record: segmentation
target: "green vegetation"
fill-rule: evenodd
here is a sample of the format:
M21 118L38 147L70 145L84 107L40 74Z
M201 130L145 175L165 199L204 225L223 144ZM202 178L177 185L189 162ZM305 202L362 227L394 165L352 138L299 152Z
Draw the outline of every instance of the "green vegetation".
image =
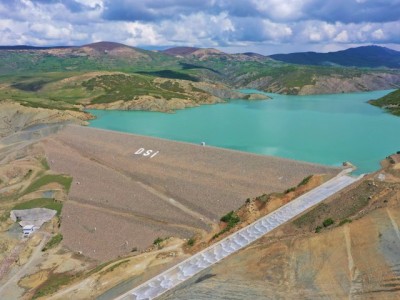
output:
M325 227L328 227L334 224L334 220L331 218L327 218L329 219L325 219L323 222L323 226Z
M103 272L102 270L102 274L103 274L114 271L114 270L122 265L126 264L130 261L128 259L126 260L121 261L117 263L116 263L110 267L106 269Z
M323 226L323 227L319 225L315 228L315 233L319 233L322 229L330 226L334 224L334 220L331 218L327 218L329 219L324 220L322 224Z
M345 219L341 221L340 220L339 226L341 226L347 223L351 223L353 221L350 219Z
M25 180L29 178L32 174L33 170L32 172L32 169L29 169L27 173L25 174L23 179ZM0 183L1 185L1 181L0 179Z
M271 58L281 61L298 64L307 65L324 65L331 64L353 67L353 66L360 67L377 67L398 68L399 66L400 58L397 52L383 47L375 46L366 46L362 47L354 48L338 52L320 53L305 52L286 54L279 54L271 55Z
M310 175L306 177L296 186L299 187L305 185L310 181L313 176L311 175Z
M221 221L225 223L226 223L226 227L222 230L213 236L212 239L214 239L227 232L237 225L240 221L240 218L233 210L222 217L220 220Z
M41 187L50 183L58 183L63 186L63 187L67 193L68 192L70 188L72 181L72 177L61 175L44 175L35 181L29 186L27 188L24 192L24 194L27 194L33 192L37 190Z
M55 247L56 246L63 240L63 238L62 234L58 233L59 234L54 235L46 244L42 250L43 252Z
M49 170L50 168L46 158L44 156L40 161L45 170Z
M195 244L195 238L191 237L193 238L191 238L187 241L187 245L191 247L192 246Z
M373 185L371 181L365 181L358 188L349 192L346 198L340 198L328 203L322 203L303 215L294 220L293 223L296 227L307 227L310 229L314 228L322 223L322 221L332 217L337 220L342 220L338 225L342 225L351 221L351 217L353 216L367 206L370 200L369 196L373 193L377 193L378 188Z
M154 82L154 78L148 76L136 75L112 74L114 75L103 75L95 77L82 83L82 86L86 88L89 92L100 94L91 101L93 103L107 103L119 100L127 101L132 100L139 96L149 95L158 98L163 98L168 100L172 98L187 98L187 95L183 93L184 91L177 82L173 83L171 81L167 81L158 85Z
M237 215L234 211L232 211L221 217L220 221L230 224L232 224L234 225L240 221L239 217Z
M162 238L158 237L153 241L153 245L157 245L156 246L160 247L160 245L163 241L167 239L168 238Z
M39 198L31 200L30 200L26 202L20 203L14 206L12 210L20 210L36 208L46 208L54 210L58 211L57 212L57 216L60 216L63 205L63 202L52 199L46 198Z
M296 187L292 187L284 191L285 194L287 194L291 192L294 192L296 189Z
M138 72L138 74L148 75L156 77L166 78L175 79L185 80L194 81L198 81L198 79L196 77L180 71L168 70L159 70L161 71L145 72Z
M320 215L324 215L329 209L330 208L327 204L323 203L321 203L313 209L305 214L304 214L293 221L293 224L297 226L297 227L301 227L315 223L316 223L319 218Z
M68 273L54 273L49 276L49 277L35 292L35 293L32 298L32 299L36 299L42 297L53 294L54 293L60 289L61 287L69 284L74 280L80 277L80 274L77 274L71 275Z
M5 210L1 215L0 213L0 223L4 222L8 220L10 216L10 212L9 210Z
M392 114L399 116L400 116L400 89L395 91L394 91L383 97L376 100L372 100L368 102L375 106L377 106L385 109Z
M237 59L227 56L210 56L204 59L198 59L194 57L178 58L161 53L131 48L126 48L116 56L99 49L93 52L86 52L82 49L66 50L62 55L40 51L0 51L0 83L2 87L0 91L0 101L5 99L16 101L26 106L34 107L53 108L63 110L80 110L74 105L84 103L106 103L118 100L128 101L144 95L167 99L176 98L187 98L187 94L182 87L172 81L174 79L197 81L220 82L236 87L243 87L254 81L259 80L259 89L266 91L275 91L279 90L289 94L296 94L301 87L315 83L318 78L335 76L339 78L350 79L366 74L392 73L399 74L398 70L389 70L350 68L335 66L327 66L297 65L266 59L260 59L256 61ZM100 75L91 79L88 73L95 71L119 72L118 74ZM155 77L172 79L163 83L155 82ZM204 92L192 85L191 92Z

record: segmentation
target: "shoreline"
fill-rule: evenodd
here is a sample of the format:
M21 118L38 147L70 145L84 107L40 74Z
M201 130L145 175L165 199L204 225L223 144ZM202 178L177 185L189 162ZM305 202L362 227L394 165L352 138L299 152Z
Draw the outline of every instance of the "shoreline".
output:
M306 161L288 158L266 154L259 154L254 152L250 152L238 150L230 148L225 148L207 144L203 147L201 144L188 142L185 141L175 140L154 136L145 135L134 133L120 131L116 130L100 128L96 127L92 127L89 125L67 124L69 126L89 128L95 130L97 130L111 133L122 134L144 138L148 138L153 139L164 141L184 144L188 145L201 147L212 148L218 150L243 154L256 156L257 157L263 157L290 162L307 164L313 166L320 167L324 167L334 169L342 170L346 168L345 166L338 166L328 165Z

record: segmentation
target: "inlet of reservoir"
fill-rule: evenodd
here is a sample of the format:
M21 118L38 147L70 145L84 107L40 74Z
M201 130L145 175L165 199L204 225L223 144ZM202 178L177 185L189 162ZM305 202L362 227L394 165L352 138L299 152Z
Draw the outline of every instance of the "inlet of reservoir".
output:
M400 118L389 114L381 109L368 104L368 100L379 98L391 92L387 90L369 92L326 95L291 96L287 95L267 94L274 99L263 101L232 100L225 104L209 105L178 111L172 114L138 111L112 111L90 110L98 119L91 121L90 126L94 127L199 144L204 141L208 145L323 164L333 166L339 166L345 161L350 161L358 167L358 173L372 172L379 168L379 161L388 155L400 150ZM250 93L255 90L245 90Z

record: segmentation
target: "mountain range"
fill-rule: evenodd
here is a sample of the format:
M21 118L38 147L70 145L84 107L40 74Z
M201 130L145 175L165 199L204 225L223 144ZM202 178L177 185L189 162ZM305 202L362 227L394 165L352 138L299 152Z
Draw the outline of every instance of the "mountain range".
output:
M277 54L269 56L273 59L283 62L306 65L337 65L349 67L367 67L376 68L380 67L393 68L400 68L400 52L388 48L377 46L364 46L362 47L352 48L345 50L334 52L324 53L308 52L285 54Z
M10 46L0 46L0 50L18 51L19 50L33 51L37 50L48 51L58 51L71 54L84 53L89 49L99 53L103 52L108 53L119 50L117 54L122 55L128 52L135 53L158 53L180 58L197 58L202 59L212 57L216 57L228 59L247 60L257 60L259 61L271 59L278 61L294 64L324 66L335 66L373 68L400 68L400 52L389 48L374 45L357 47L339 51L326 53L310 52L303 52L284 54L275 54L267 56L261 54L249 52L233 54L229 54L214 48L180 47L174 47L159 51L150 51L121 44L112 42L99 42L81 46L67 46L37 47L24 45Z
M227 90L238 89L256 89L267 92L286 94L320 94L365 91L397 88L400 84L400 52L386 48L375 46L360 47L331 53L298 53L266 56L255 53L229 54L213 48L176 47L160 51L151 51L112 42L100 42L81 46L65 47L0 46L0 100L14 100L32 106L74 108L70 105L84 104L89 106L94 101L103 105L120 101L115 109L132 108L132 103L128 105L124 102L139 98L150 97L153 104L160 101L155 99L193 99L195 93L200 92L205 102L220 101L233 95ZM152 105L153 109L168 110L167 101L162 104ZM147 105L136 106L136 101L134 106L138 109L151 109ZM171 107L184 107L188 105L179 100L179 104Z

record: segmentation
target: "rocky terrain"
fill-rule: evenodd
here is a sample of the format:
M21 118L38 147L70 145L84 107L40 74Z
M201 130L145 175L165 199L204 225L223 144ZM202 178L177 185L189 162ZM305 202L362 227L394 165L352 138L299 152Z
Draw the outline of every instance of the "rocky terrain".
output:
M16 132L35 126L42 124L53 124L67 122L84 125L87 124L87 120L91 119L91 115L83 112L75 111L64 111L39 108L34 108L22 106L21 104L9 101L0 101L0 138L4 137Z
M371 104L382 108L391 113L395 115L400 116L400 90L396 90L383 97L379 99L371 100L368 102Z
M264 91L291 94L337 93L392 88L400 85L400 73L396 70L365 70L293 66L250 54L229 55L213 49L186 50L177 57L116 44L103 42L79 47L0 50L0 229L0 298L45 298L61 289L58 299L75 298L83 290L82 299L93 298L103 293L104 299L112 298L229 233L227 222L217 220L233 210L241 220L237 228L286 203L301 193L325 180L325 175L313 176L307 186L296 186L305 178L316 173L332 176L339 170L316 165L154 139L107 132L65 124L85 125L92 116L84 112L84 108L143 110L170 112L188 107L222 102L228 99L262 100L266 96L258 94L245 95L232 89L241 87L256 88ZM380 298L394 299L398 297L400 232L399 225L400 157L395 155L386 161L384 170L366 177L359 185L333 198L171 292L164 298L231 299L274 297L279 298ZM26 243L19 243L18 229L9 220L10 209L38 204L42 207L57 207L61 214ZM62 236L51 249L44 249L53 238ZM141 153L133 154L141 148L151 151L151 158ZM387 109L397 105L387 101L381 105Z
M83 103L87 109L128 110L137 110L154 111L169 112L190 107L195 107L200 105L222 103L229 99L260 100L265 100L270 98L262 94L246 94L230 89L225 85L220 83L198 82L191 82L183 80L158 78L153 81L153 85L160 88L159 94L153 95L135 95L135 91L123 100L112 101L115 99L126 96L119 92L113 100L109 100L105 103L91 103L97 101L95 99L87 103ZM166 94L170 91L174 91L172 95Z
M99 98L98 92L103 88L101 84L91 91L85 90L76 80L74 86L61 87L61 91L51 90L51 86L57 85L66 79L74 80L87 74L100 73L124 74L137 80L147 82L147 93L140 87L129 90L130 98L123 94L120 83L114 81L107 91L121 92L121 98L116 97L102 98L101 104L115 102L109 108L157 110L166 111L177 108L191 107L202 103L216 103L222 100L198 97L198 94L207 94L223 99L233 98L226 93L228 89L255 88L263 91L287 94L323 94L396 88L400 83L400 73L398 68L382 68L386 64L375 65L371 64L379 57L380 61L391 60L395 50L386 49L387 56L371 55L368 46L365 52L362 67L344 67L339 64L318 65L299 65L282 62L254 53L230 54L209 48L178 47L161 51L149 51L111 42L101 42L77 47L55 47L49 48L19 47L4 47L0 49L0 74L4 75L0 81L0 100L13 100L28 106L51 108L71 109L71 105ZM190 89L185 88L183 93L171 86L160 87L155 83L161 79L177 82L183 87L182 81L201 84L205 89L193 94ZM204 87L205 83L223 86L222 92L213 87ZM341 53L335 54L343 59L347 57ZM120 100L130 102L122 104ZM141 100L136 103L130 100Z
M194 297L198 299L263 299L267 298L280 299L349 299L398 299L400 295L399 279L400 219L400 166L396 155L384 162L386 166L384 170L368 176L355 186L323 203L307 213L243 250L227 258L215 266L204 271L160 299L185 299ZM324 220L332 219L333 223Z
M115 133L77 126L42 125L37 123L28 130L23 130L1 139L0 148L0 193L3 200L0 204L0 217L2 221L0 229L0 298L45 297L66 286L60 294L60 299L83 288L91 293L82 293L82 299L95 296L126 280L132 284L140 282L188 255L185 251L188 242L181 240L205 232L212 234L220 216L244 203L246 197L269 191L279 191L296 184L308 174L321 172L331 175L338 173L337 169L310 164L237 152ZM9 219L9 210L30 207L34 202L41 207L56 207L62 214L46 225L27 243L20 243L18 231ZM157 156L151 158L133 153L141 147L160 150ZM129 286L125 284L106 293L115 296ZM45 246L57 236L63 237L55 246ZM172 236L181 237L176 239L168 239Z
M188 238L202 231L209 232L221 216L243 204L246 198L266 192L279 192L296 184L308 175L316 173L335 174L338 169L287 160L189 144L75 126L68 126L58 133L41 141L49 161L50 169L57 173L70 174L74 179L69 196L69 201L64 205L62 230L64 238L65 245L90 257L101 261L105 261L127 253L134 247L143 250L158 237L175 236L182 238ZM153 157L134 153L141 149L160 151ZM115 242L107 243L111 239Z
M329 94L333 94L355 92L377 90L392 89L398 87L400 84L400 74L387 73L381 72L383 73L369 74L361 74L352 78L351 80L346 76L339 74L328 76L320 76L314 75L310 81L310 83L304 84L294 84L290 88L281 81L268 76L260 78L247 84L247 87L266 91L274 93L278 93L296 95Z

